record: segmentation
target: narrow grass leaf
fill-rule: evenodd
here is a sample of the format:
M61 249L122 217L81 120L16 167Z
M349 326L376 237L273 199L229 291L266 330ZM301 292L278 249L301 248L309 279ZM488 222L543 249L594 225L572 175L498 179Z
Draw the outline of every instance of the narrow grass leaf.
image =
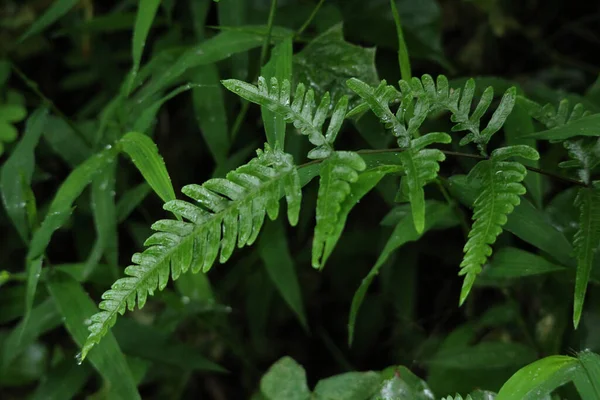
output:
M410 61L408 49L404 38L402 26L400 16L396 4L396 0L390 0L390 4L395 25L398 39L398 58L401 75L401 78L409 83L412 77Z
M292 41L291 37L284 40L273 49L270 60L261 70L261 74L268 83L273 76L280 82L292 81L292 58L293 54ZM286 124L284 117L269 110L265 107L261 107L262 118L268 143L273 147L277 147L283 149L285 144Z
M488 278L516 278L528 276L544 274L559 271L564 271L565 267L555 264L536 254L520 249L512 247L504 247L496 252L489 266L484 269L482 275Z
M27 209L27 200L28 196L24 187L30 187L35 165L35 156L34 151L44 130L48 115L48 109L38 109L28 118L25 128L25 133L9 157L5 162L0 173L0 194L7 214L23 240L27 243L30 233L30 227L28 222Z
M123 136L119 143L118 147L129 156L146 181L163 201L165 202L176 199L173 187L163 159L160 155L157 147L149 137L138 132L129 132Z
M218 10L219 26L234 27L243 26L248 16L248 4L246 0L229 0L218 3ZM232 55L229 61L232 65L232 74L235 79L246 80L248 75L249 59L249 55L245 52L240 52L242 53Z
M102 248L108 264L112 266L115 271L118 263L118 239L115 197L116 169L116 163L110 163L105 166L98 176L93 179L91 186L91 205L97 237Z
M366 294L374 278L378 275L381 268L393 252L404 244L418 240L422 235L439 223L445 223L456 219L451 208L446 204L435 201L431 201L426 203L426 210L428 217L422 234L417 233L413 220L412 214L410 212L398 222L386 244L380 254L375 264L371 269L366 277L362 281L358 289L354 294L351 306L348 325L348 344L352 345L354 337L357 315Z
M121 223L126 220L133 211L147 196L153 189L145 182L142 183L128 190L121 196L116 205L116 209L117 223Z
M138 72L147 37L157 12L159 6L161 2L160 0L140 0L137 11L133 34L133 40L132 52L133 66L130 75L126 94L129 95L132 88L132 84Z
M265 265L268 274L280 294L298 318L303 328L308 332L308 325L303 303L301 291L293 259L290 252L287 240L287 236L281 219L279 219L265 225L260 239L258 245L258 252Z
M54 23L72 9L80 0L55 0L50 7L46 10L42 16L35 20L26 32L21 35L17 42L20 43L28 38L41 32Z
M581 368L577 359L572 357L564 356L550 356L534 362L518 370L502 387L497 395L496 400L536 400L542 398L557 388L572 380Z
M78 365L71 359L65 359L50 369L50 370L41 382L29 400L62 400L75 398L81 391L92 374L93 370L87 365Z
M83 345L88 333L86 322L91 316L97 312L97 308L78 282L65 273L56 272L50 276L47 284L50 293L65 320L65 325L69 333L78 346ZM95 350L89 354L88 358L93 366L110 385L110 391L107 396L112 399L132 400L141 398L138 392L132 375L125 358L112 334L109 331L103 341L97 345Z
M573 381L582 399L600 399L600 355L587 350L577 354L578 359L581 366L576 372Z

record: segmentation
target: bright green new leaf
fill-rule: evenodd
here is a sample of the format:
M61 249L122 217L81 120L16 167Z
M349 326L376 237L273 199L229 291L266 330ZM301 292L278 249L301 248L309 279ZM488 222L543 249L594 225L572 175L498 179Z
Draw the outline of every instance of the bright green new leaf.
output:
M260 388L263 395L269 400L308 400L312 397L306 381L306 374L304 368L290 357L283 357L270 367L266 374L262 378L260 384Z
M155 17L156 13L161 2L160 0L140 0L138 6L134 28L132 42L132 54L133 64L129 79L126 95L128 96L132 89L132 84L138 72L147 37Z
M365 372L350 372L330 377L319 381L315 387L313 397L318 400L335 400L339 399L350 400L360 400L367 399L377 391L381 382L381 377L378 372L370 371Z
M573 378L574 383L582 399L600 399L600 357L599 355L588 350L586 350L577 354L578 359L581 367L577 369Z
M97 310L94 304L78 282L68 275L60 272L56 272L48 279L48 289L57 306L65 320L65 326L75 342L81 346L85 340L87 333L86 322ZM90 362L100 375L110 383L109 398L128 400L141 399L136 387L133 377L125 359L114 337L109 333L103 342L98 347L95 352L89 355Z
M118 143L119 150L125 152L131 159L146 181L163 201L167 202L175 199L175 193L169 176L163 160L158 151L157 147L149 137L138 132L128 132Z
M497 395L496 400L537 400L550 393L556 388L572 380L577 371L581 368L577 359L572 357L564 356L550 356L534 362L522 368L513 375L502 387Z
M301 291L293 259L290 252L283 223L279 220L266 224L258 244L258 251L262 260L271 279L281 295L288 305L296 315L304 329L308 332L308 325L303 303Z
M80 0L55 0L49 8L44 13L44 14L35 21L33 23L26 32L22 34L18 40L19 44L28 38L41 32L54 23L72 9Z

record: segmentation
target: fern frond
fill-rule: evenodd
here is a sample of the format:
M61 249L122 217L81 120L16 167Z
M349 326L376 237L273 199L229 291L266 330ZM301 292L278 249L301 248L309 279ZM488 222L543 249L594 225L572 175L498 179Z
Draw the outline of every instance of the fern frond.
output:
M271 77L269 85L263 76L258 78L258 86L234 79L225 80L221 82L226 88L247 100L262 106L282 116L288 123L292 123L302 134L307 136L310 142L317 147L309 152L308 158L315 159L325 159L333 153L333 144L342 125L348 106L348 99L345 95L338 101L334 109L329 126L325 135L323 133L323 125L329 113L331 102L329 93L325 93L318 106L316 106L314 91L305 87L302 83L298 84L292 102L291 95L291 83L287 80L279 83L276 77Z
M582 181L588 186L591 182L592 173L600 164L600 138L584 138L576 140L566 140L563 144L572 160L559 163L559 167L564 168L572 168L577 169L577 174Z
M358 173L366 168L365 162L357 153L345 151L339 151L334 153L321 164L320 179L316 210L316 225L314 233L312 253L312 264L314 268L322 268L333 249L326 246L327 240L335 231L339 222L339 216L342 203L351 192L350 184L356 182L358 178Z
M589 187L580 189L574 204L580 208L579 228L573 237L573 245L577 261L577 271L576 276L573 320L575 328L577 328L581 317L586 291L595 254L598 250L600 243L600 188Z
M412 211L415 228L420 235L423 231L425 226L425 209L424 186L436 178L439 170L439 162L445 161L445 155L439 149L427 149L426 147L434 143L441 143L446 144L451 142L451 138L448 134L440 132L436 132L427 134L411 141L411 147L399 155L406 174L406 179L407 189Z
M523 107L527 110L528 114L549 129L562 126L586 116L590 114L581 103L577 103L571 110L569 99L565 99L561 100L557 108L550 104L542 106L538 103L522 96L518 96L518 100Z
M461 269L458 275L466 275L463 285L460 298L460 305L464 302L476 278L492 252L491 246L502 231L502 227L507 221L507 217L520 202L520 196L526 193L525 186L521 183L525 178L527 170L521 163L513 161L505 161L511 157L520 157L532 160L539 160L539 154L533 148L523 145L517 145L497 149L492 152L490 159L479 162L469 173L468 179L475 179L481 181L482 189L474 203L473 225L469 233L469 238L464 248L465 256L460 265Z
M298 173L291 156L279 150L271 150L267 144L264 151L258 150L257 157L246 164L228 173L225 179L212 179L201 185L189 185L182 188L183 193L195 200L195 204L180 200L169 201L163 207L188 221L160 220L153 224L152 229L157 231L145 241L146 250L131 257L133 264L125 269L127 277L119 279L102 296L103 301L98 305L102 311L91 317L90 333L82 350L81 360L115 323L118 314L123 314L127 308L132 311L137 303L139 308L143 308L148 295L153 295L155 290L162 290L167 285L170 273L173 280L190 269L194 272L208 272L220 253L219 260L222 264L227 261L235 248L252 244L258 236L266 215L271 219L277 218L279 210L279 200L284 192L288 205L288 219L293 226L297 223L301 200L301 188Z

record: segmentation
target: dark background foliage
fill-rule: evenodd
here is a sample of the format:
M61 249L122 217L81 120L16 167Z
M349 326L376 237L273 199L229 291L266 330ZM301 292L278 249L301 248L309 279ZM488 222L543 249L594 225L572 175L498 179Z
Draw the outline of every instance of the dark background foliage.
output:
M140 388L144 398L246 398L257 389L257 381L273 362L287 354L306 367L310 386L323 377L350 370L375 370L402 364L429 381L430 385L441 394L483 387L495 390L521 365L511 365L489 370L476 366L456 369L437 366L433 361L440 345L452 340L476 343L491 338L527 345L538 357L585 348L600 351L598 339L590 335L600 322L598 303L591 300L582 328L575 334L570 324L572 285L563 284L561 274L534 278L524 278L506 285L480 284L463 307L457 306L461 282L457 273L466 236L460 227L429 232L420 241L403 246L390 258L372 287L358 317L355 345L347 347L347 319L352 296L377 258L394 225L380 223L393 205L398 178L388 178L356 207L326 268L321 273L310 268L310 252L317 187L315 181L306 188L300 225L286 230L290 253L299 278L309 331L303 329L272 283L255 248L240 250L225 266L216 265L208 275L214 298L197 288L209 282L194 276L178 289L171 283L142 309L127 316L137 322L169 329L171 341L184 343L230 371L227 375L193 370L158 363L151 365ZM565 96L578 100L598 78L600 4L591 1L485 0L402 0L398 2L415 76L443 73L459 85L463 77L475 76L503 91L507 81L518 83L533 100L556 103ZM117 92L131 66L130 50L135 1L82 1L50 29L18 45L15 40L52 3L47 0L4 0L0 6L0 49L37 88L84 131ZM163 157L177 193L184 184L200 183L248 160L264 140L259 108L250 105L230 152L230 164L216 165L199 129L189 91L167 102L158 112L153 138ZM294 43L294 54L301 53L309 41L341 22L346 40L357 45L376 48L375 63L379 77L395 83L400 78L395 30L387 0L332 0L325 3L310 26ZM85 261L95 239L89 194L85 191L69 224L54 235L47 256L54 266ZM197 41L189 1L164 1L146 44L145 62L162 50L192 45ZM71 357L77 352L64 328L57 328L43 335L37 343L43 356L24 360L11 383L0 389L3 398L23 398L46 373L57 347ZM132 253L139 251L153 221L166 216L159 198L150 193L119 227L119 266L127 266ZM43 211L73 166L57 153L48 140L38 146L33 187L39 209ZM2 209L0 213L0 268L14 274L21 273L26 250ZM385 147L392 144L371 124L361 130L347 123L337 146L346 149ZM247 63L238 55L218 63L220 77L253 80L259 73L260 48L248 52ZM280 0L274 24L297 30L311 13L317 1ZM5 335L15 324L22 298L17 277L0 288L1 328ZM271 3L265 0L231 1L245 10L238 25L265 25ZM120 162L116 189L117 197L144 181L130 162ZM40 104L40 98L14 70L6 86L21 93L30 111ZM113 279L100 265L93 279L83 286L96 301ZM203 35L214 36L221 25L235 25L234 21L220 21L216 3L210 3ZM543 168L557 171L556 163L564 158L564 150L541 146ZM244 107L237 97L224 91L229 130ZM472 164L462 159L449 159L442 167L442 177L466 172ZM302 164L307 144L288 130L288 148ZM568 185L546 180L544 198L548 202ZM529 250L528 245L511 235L503 234L498 241ZM577 217L562 207L556 217L568 224ZM426 125L429 130L450 129L446 122L431 120ZM79 393L98 391L98 383L90 379ZM444 200L438 189L427 188L430 197ZM124 15L123 20L101 20L116 12ZM591 299L597 299L597 287L591 287ZM468 222L471 211L461 207ZM43 135L63 135L57 130Z

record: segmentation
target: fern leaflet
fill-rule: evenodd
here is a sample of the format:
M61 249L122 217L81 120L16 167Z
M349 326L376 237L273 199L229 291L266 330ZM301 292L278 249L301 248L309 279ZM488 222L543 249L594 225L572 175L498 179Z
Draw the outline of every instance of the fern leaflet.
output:
M425 226L425 200L423 187L436 178L439 170L439 162L445 161L445 155L439 149L426 149L426 147L434 143L442 143L446 144L451 142L451 138L448 134L440 132L436 132L427 134L411 141L411 147L400 154L401 162L406 174L406 180L409 198L411 206L415 228L420 235L423 231Z
M598 250L600 242L600 188L589 187L580 189L574 204L580 208L579 228L573 239L573 245L577 261L577 269L575 287L574 310L573 320L575 328L577 328L581 317L588 282L593 263L594 255Z
M291 123L317 147L309 152L308 159L325 159L333 153L333 144L344 120L348 104L348 99L345 95L338 101L334 109L326 134L323 134L323 126L329 112L331 102L329 93L324 94L317 108L315 101L314 91L310 89L306 90L305 85L301 83L297 85L294 97L291 103L291 84L287 79L280 83L274 76L268 85L264 77L259 77L257 86L238 80L232 79L221 81L224 86L241 97L249 101L265 107L271 111L283 116L287 123Z
M461 292L460 301L461 306L468 295L477 275L481 272L483 266L492 252L491 246L502 231L502 227L507 221L507 217L520 202L520 197L527 191L522 183L528 170L520 163L506 160L511 157L520 157L532 160L540 159L536 150L526 145L516 145L493 150L490 159L479 162L469 173L468 179L475 179L480 181L483 189L474 202L473 225L469 233L469 238L464 248L465 256L460 265L461 269L458 275L466 275Z
M314 235L312 253L312 264L314 268L322 268L333 249L334 242L328 242L329 237L335 233L339 224L344 223L340 218L341 205L351 191L351 184L358 180L358 172L365 170L366 166L365 162L357 153L345 151L339 151L334 153L321 164L320 179L316 210L316 224Z
M547 128L549 129L565 125L575 121L590 114L590 112L585 110L583 104L579 103L574 106L571 111L569 99L562 99L556 109L551 103L542 106L536 102L519 95L518 100L525 108L530 116L540 122Z
M182 188L183 193L194 200L196 204L180 200L173 200L166 203L163 208L189 221L160 220L153 224L152 229L158 231L145 240L146 250L131 257L133 264L125 269L127 277L119 279L102 296L103 301L98 305L102 311L91 317L90 333L82 350L81 361L115 323L118 314L123 314L127 308L132 311L137 302L139 308L143 308L148 295L152 295L156 289L161 290L167 285L170 273L173 280L191 268L193 272L207 272L212 266L220 252L219 260L222 264L227 261L235 248L253 244L264 222L265 214L271 219L277 218L279 210L279 200L284 192L288 206L288 219L292 225L297 224L302 194L299 177L291 156L279 150L271 150L267 144L264 151L258 150L256 158L235 170L228 173L225 179L212 179L201 185L189 185Z

